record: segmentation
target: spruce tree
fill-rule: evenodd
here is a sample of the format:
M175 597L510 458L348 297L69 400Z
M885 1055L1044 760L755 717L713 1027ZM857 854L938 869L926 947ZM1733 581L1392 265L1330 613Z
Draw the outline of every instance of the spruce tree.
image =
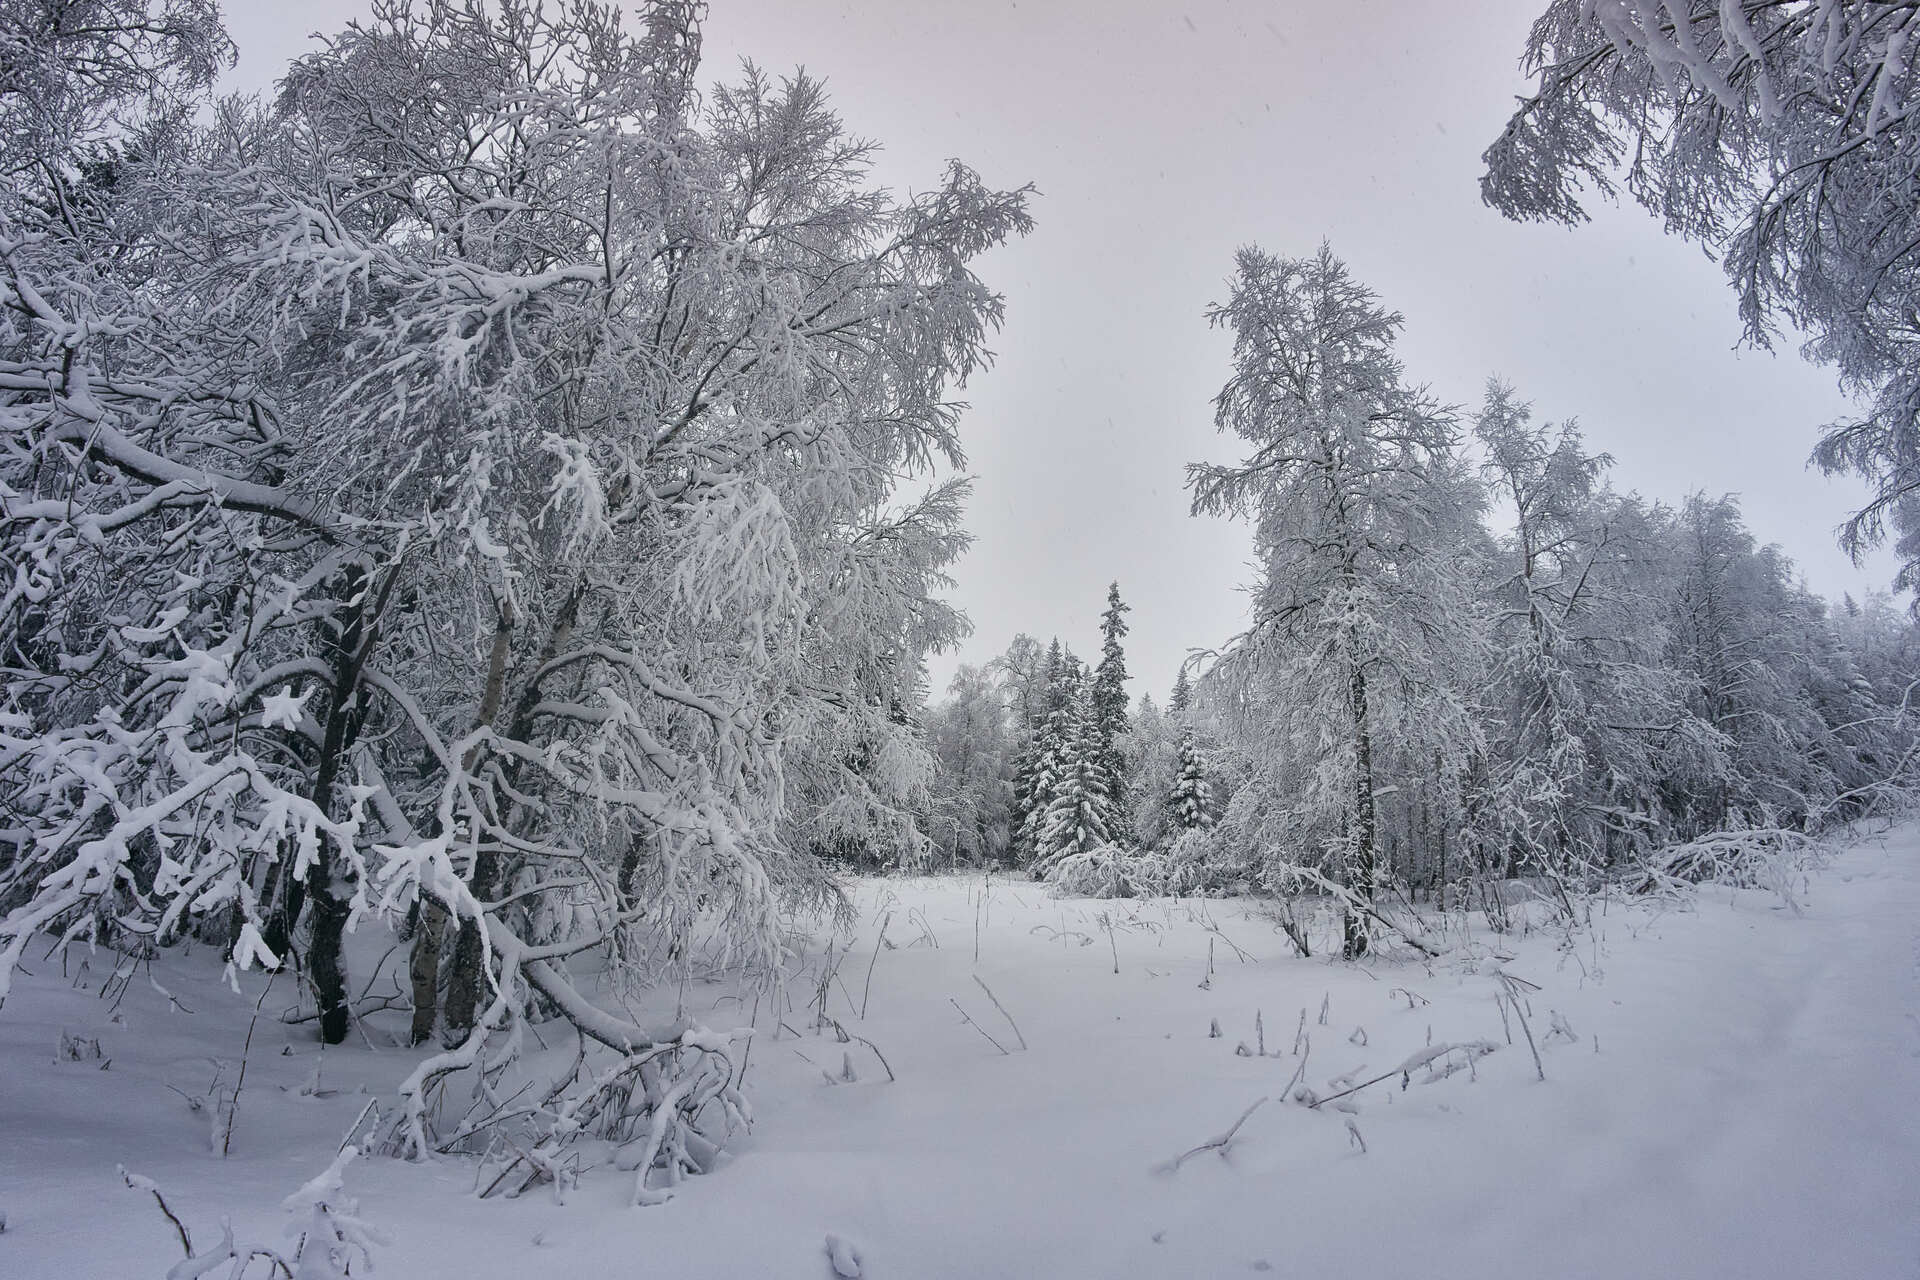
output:
M1129 729L1126 661L1121 640L1130 631L1124 617L1131 608L1122 602L1116 582L1111 584L1101 624L1103 642L1101 659L1095 670L1091 694L1098 763L1109 781L1109 795L1115 817L1115 839L1125 836L1125 770L1118 743Z
M1013 827L1015 860L1032 860L1037 835L1050 799L1058 760L1053 757L1058 743L1052 719L1063 703L1060 691L1064 665L1062 648L1057 637L1050 644L1043 667L1044 688L1029 710L1033 718L1026 727L1026 742L1015 763Z
M1083 690L1067 720L1057 784L1038 834L1038 854L1032 870L1037 879L1064 857L1089 852L1111 841L1115 811L1110 792L1110 782L1099 760L1098 724L1089 691Z
M1178 770L1166 803L1171 825L1177 834L1193 830L1207 830L1214 824L1210 810L1211 792L1206 777L1206 763L1190 727L1182 733L1179 750Z
M1189 709L1191 702L1191 687L1184 662L1177 673L1176 683L1173 688L1168 708L1171 713L1184 713Z

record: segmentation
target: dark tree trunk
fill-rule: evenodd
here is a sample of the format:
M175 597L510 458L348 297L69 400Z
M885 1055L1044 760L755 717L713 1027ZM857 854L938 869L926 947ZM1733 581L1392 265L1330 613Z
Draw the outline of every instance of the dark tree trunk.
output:
M1349 887L1365 906L1371 905L1376 863L1376 823L1366 682L1364 672L1356 664L1350 679L1350 701L1355 733L1355 779L1354 846L1352 863L1349 869ZM1351 960L1367 952L1366 920L1360 911L1349 910L1345 918L1344 955Z
M340 597L354 601L334 645L331 697L313 784L312 802L331 817L335 790L346 756L364 720L366 705L360 677L378 639L378 624L398 575L392 572L376 597L368 597L366 570L356 565L347 571ZM309 975L319 1009L322 1040L330 1045L344 1041L349 1027L347 977L342 952L343 935L350 912L350 888L340 883L340 873L347 861L334 852L331 837L324 837L303 885L312 909L312 942L309 953ZM287 921L289 929L298 917L298 883L289 883Z
M473 1025L476 1006L485 981L483 948L478 920L463 917L458 922L452 956L448 962L448 979L445 1006L445 1029L449 1043L465 1039ZM411 960L415 998L413 1033L416 1044L432 1033L438 987L437 975L446 913L437 902L422 912L423 932L415 938ZM493 724L503 703L514 618L503 604L497 611L496 630L491 646L487 677L475 723L478 728ZM477 856L469 887L476 898L483 901L493 893L494 855L483 852ZM461 764L470 771L478 763L477 747Z
M464 1040L473 1028L479 999L486 985L485 958L479 921L463 915L459 921L450 967L444 1010L446 1034L450 1043ZM484 851L477 856L469 886L475 898L483 902L494 894L499 861L493 853Z
M464 1039L473 1026L479 1001L487 982L479 921L461 918L451 960L445 1005L445 1025L448 1036ZM531 659L530 673L511 711L504 736L515 742L530 742L543 680L542 673L570 640L587 587L584 580L577 583L558 609L540 651ZM503 608L498 624L480 723L491 723L504 699L509 634L514 621ZM477 854L469 885L474 898L484 903L496 893L501 870L498 853L484 848Z

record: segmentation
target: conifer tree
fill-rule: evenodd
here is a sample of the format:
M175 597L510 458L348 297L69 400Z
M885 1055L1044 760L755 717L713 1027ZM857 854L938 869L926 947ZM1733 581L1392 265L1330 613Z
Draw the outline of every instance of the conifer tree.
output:
M1115 812L1108 777L1100 763L1098 723L1089 689L1084 688L1068 713L1057 784L1039 832L1038 853L1032 872L1039 879L1064 857L1089 852L1111 841Z
M1178 672L1168 706L1169 712L1176 714L1187 712L1191 703L1191 686L1184 662Z
M1116 827L1115 838L1125 836L1125 772L1119 742L1128 730L1127 668L1121 640L1129 631L1124 615L1131 610L1121 599L1116 582L1111 584L1101 624L1103 642L1102 655L1094 674L1091 694L1098 763L1108 779Z
M1058 690L1063 666L1062 648L1057 637L1050 644L1041 672L1042 687L1038 698L1030 698L1026 711L1031 718L1026 727L1026 742L1015 763L1013 826L1015 858L1030 860L1033 855L1040 821L1051 798L1052 766L1050 755L1056 741L1053 731L1053 715L1059 706Z
M1075 692L1083 682L1079 660L1055 639L1050 647L1047 666L1046 716L1034 735L1025 756L1017 790L1019 803L1017 853L1031 862L1042 855L1050 808L1074 754L1079 731Z
M1180 742L1178 770L1166 803L1171 825L1177 833L1195 830L1207 830L1213 826L1213 816L1210 810L1211 790L1206 777L1206 762L1190 727L1183 731Z

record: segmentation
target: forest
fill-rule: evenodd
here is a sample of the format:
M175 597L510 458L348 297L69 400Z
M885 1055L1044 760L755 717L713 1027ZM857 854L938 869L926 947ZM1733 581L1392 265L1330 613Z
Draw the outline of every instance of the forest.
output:
M0 0L0 1274L221 1276L512 1275L532 1267L662 1265L679 1275L1203 1274L1415 1265L1451 1275L1486 1245L1459 1206L1555 1174L1548 1148L1585 1133L1658 1224L1638 1243L1580 1226L1584 1262L1557 1271L1532 1254L1573 1229L1536 1215L1492 1274L1813 1274L1770 1235L1834 1207L1791 1181L1742 1197L1735 1168L1793 1145L1848 1208L1836 1274L1897 1276L1913 1260L1920 1129L1888 1115L1919 1081L1920 735L1920 67L1920 8L1894 0L1551 0L1508 49L1532 85L1466 182L1504 218L1578 227L1594 200L1633 203L1720 263L1747 342L1822 369L1857 410L1791 446L1867 494L1838 536L1850 556L1893 555L1884 589L1824 595L1711 473L1670 502L1589 440L1578 413L1477 368L1478 402L1454 405L1407 371L1406 318L1323 241L1238 249L1196 327L1223 341L1212 401L1190 406L1226 451L1168 476L1194 519L1233 522L1252 540L1241 630L1185 635L1175 682L1143 693L1127 645L1149 605L1123 563L1079 586L1098 631L978 638L952 591L973 539L967 387L990 377L1011 316L994 264L1046 217L1048 174L985 176L959 159L904 190L812 71L707 65L697 0L377 0L248 94L225 87L240 52L215 0ZM1671 1110L1724 1126L1686 1143L1691 1196L1662 1212L1655 1124ZM1383 1186L1412 1209L1378 1240L1357 1216ZM1273 1196L1339 1225L1260 1230ZM113 1204L97 1240L59 1209L76 1198ZM1722 1063L1771 1054L1791 1066L1722 1081ZM1752 1023L1693 1025L1752 992Z

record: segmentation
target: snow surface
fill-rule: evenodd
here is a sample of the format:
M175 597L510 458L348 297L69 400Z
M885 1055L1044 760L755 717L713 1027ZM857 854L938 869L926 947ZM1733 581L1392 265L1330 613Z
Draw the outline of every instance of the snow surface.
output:
M385 1233L376 1274L403 1277L618 1276L832 1277L836 1252L868 1277L1313 1275L1915 1277L1920 1264L1920 828L1852 846L1812 883L1798 918L1770 894L1708 887L1690 910L1612 904L1589 936L1493 937L1431 965L1299 960L1252 903L1054 901L1028 882L971 877L862 882L860 929L830 991L828 1013L886 1054L897 1084L862 1044L813 1033L810 974L796 974L779 1039L763 1006L746 1077L757 1125L729 1162L657 1207L629 1208L630 1176L590 1169L562 1206L544 1189L515 1201L474 1199L472 1161L357 1159L343 1174L364 1218ZM388 1098L417 1055L361 1041L329 1049L275 1017L290 1002L283 977L262 1003L228 1160L208 1143L214 1116L188 1107L220 1068L231 1082L266 974L243 974L244 999L225 990L213 950L163 956L153 974L190 1014L138 975L113 1013L99 993L111 956L38 958L0 1016L0 1274L10 1280L161 1276L180 1256L171 1226L115 1169L151 1178L204 1246L231 1213L237 1236L285 1246L286 1197L328 1167L368 1096ZM1519 1025L1510 1043L1494 998L1497 969L1539 985L1525 1000L1547 1079L1540 1082ZM1303 1011L1311 1045L1302 1083L1322 1096L1408 1063L1413 1069L1318 1110L1280 1098L1301 1065L1292 1050ZM749 1020L724 983L693 984L689 1012L718 1029ZM100 1039L106 1063L54 1061L62 1032ZM1419 1066L1428 1044L1497 1044L1468 1071L1460 1053ZM881 920L893 944L875 960L867 1018L856 1013ZM1262 1096L1225 1148L1164 1166L1223 1133ZM358 938L356 989L387 945ZM376 1044L404 1027L395 1012L368 1019ZM973 978L977 973L1019 1025L1027 1050ZM795 963L818 973L824 937Z

